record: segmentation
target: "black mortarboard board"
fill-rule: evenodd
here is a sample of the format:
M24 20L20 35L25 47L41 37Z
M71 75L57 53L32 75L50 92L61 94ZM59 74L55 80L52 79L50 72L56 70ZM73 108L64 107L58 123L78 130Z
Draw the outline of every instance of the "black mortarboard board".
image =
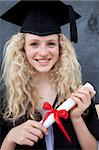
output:
M26 1L20 0L16 5L11 8L5 13L1 16L2 19L15 24L21 26L21 32L24 33L30 33L42 36L61 33L61 29L60 27L65 24L70 23L70 25L71 41L76 42L77 42L77 32L76 23L76 19L80 18L80 15L74 11L73 7L69 5L67 5L61 1L60 0L54 1L31 1L33 0Z

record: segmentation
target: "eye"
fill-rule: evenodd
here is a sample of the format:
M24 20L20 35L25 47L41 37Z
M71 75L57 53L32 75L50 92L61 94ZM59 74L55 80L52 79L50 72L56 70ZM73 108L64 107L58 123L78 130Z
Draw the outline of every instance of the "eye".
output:
M36 42L34 42L30 44L32 47L38 47L39 44Z
M49 42L48 45L49 47L53 47L57 44L53 42Z

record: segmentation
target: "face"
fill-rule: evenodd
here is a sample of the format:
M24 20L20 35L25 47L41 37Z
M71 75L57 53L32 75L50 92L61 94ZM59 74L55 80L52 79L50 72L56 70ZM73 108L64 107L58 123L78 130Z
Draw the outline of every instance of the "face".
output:
M46 72L50 71L53 66L54 66L58 59L59 55L59 48L58 35L56 34L45 36L40 36L32 34L28 34L28 32L25 36L25 43L24 47L26 54L28 60L31 65L39 72Z

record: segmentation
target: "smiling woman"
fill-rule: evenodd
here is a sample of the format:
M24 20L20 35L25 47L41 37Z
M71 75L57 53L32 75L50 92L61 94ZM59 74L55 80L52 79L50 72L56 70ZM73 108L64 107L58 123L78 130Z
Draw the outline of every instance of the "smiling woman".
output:
M59 55L59 44L58 42L59 38L57 34L56 35L52 34L54 35L44 36L42 37L37 35L31 34L26 34L25 37L25 43L24 47L27 57L28 60L31 65L38 71L44 73L42 72L46 72L50 71L50 69L54 66L58 59Z
M97 149L97 144L96 140L99 140L99 135L95 128L98 127L99 123L95 107L91 99L93 98L96 93L94 89L88 88L83 88L82 90L81 68L76 56L76 54L71 42L61 33L61 26L69 22L71 27L71 41L77 42L76 21L80 16L73 10L72 6L66 5L61 1L24 1L22 0L19 2L1 17L5 20L21 26L20 33L13 35L9 41L5 44L4 51L4 57L2 66L3 72L2 77L4 81L5 85L4 91L2 98L3 104L6 103L3 107L2 113L0 115L1 134L0 138L1 144L1 150L18 150L22 149L26 150L35 149L45 149L49 150L60 149ZM46 102L50 103L52 111L65 100L68 98L71 97L77 105L70 110L68 120L62 119L62 123L65 128L70 135L71 143L67 140L56 122L51 126L47 129L44 125L39 122L44 116L48 110L46 111L42 105ZM17 12L19 17L15 17ZM61 116L59 113L59 117Z

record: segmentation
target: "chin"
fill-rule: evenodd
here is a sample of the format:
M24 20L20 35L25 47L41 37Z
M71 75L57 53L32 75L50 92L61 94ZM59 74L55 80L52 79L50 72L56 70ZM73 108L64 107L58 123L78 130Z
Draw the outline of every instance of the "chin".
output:
M41 73L45 73L50 71L52 67L48 68L35 68L37 71Z
M50 71L50 69L46 70L36 70L40 73L46 73Z

